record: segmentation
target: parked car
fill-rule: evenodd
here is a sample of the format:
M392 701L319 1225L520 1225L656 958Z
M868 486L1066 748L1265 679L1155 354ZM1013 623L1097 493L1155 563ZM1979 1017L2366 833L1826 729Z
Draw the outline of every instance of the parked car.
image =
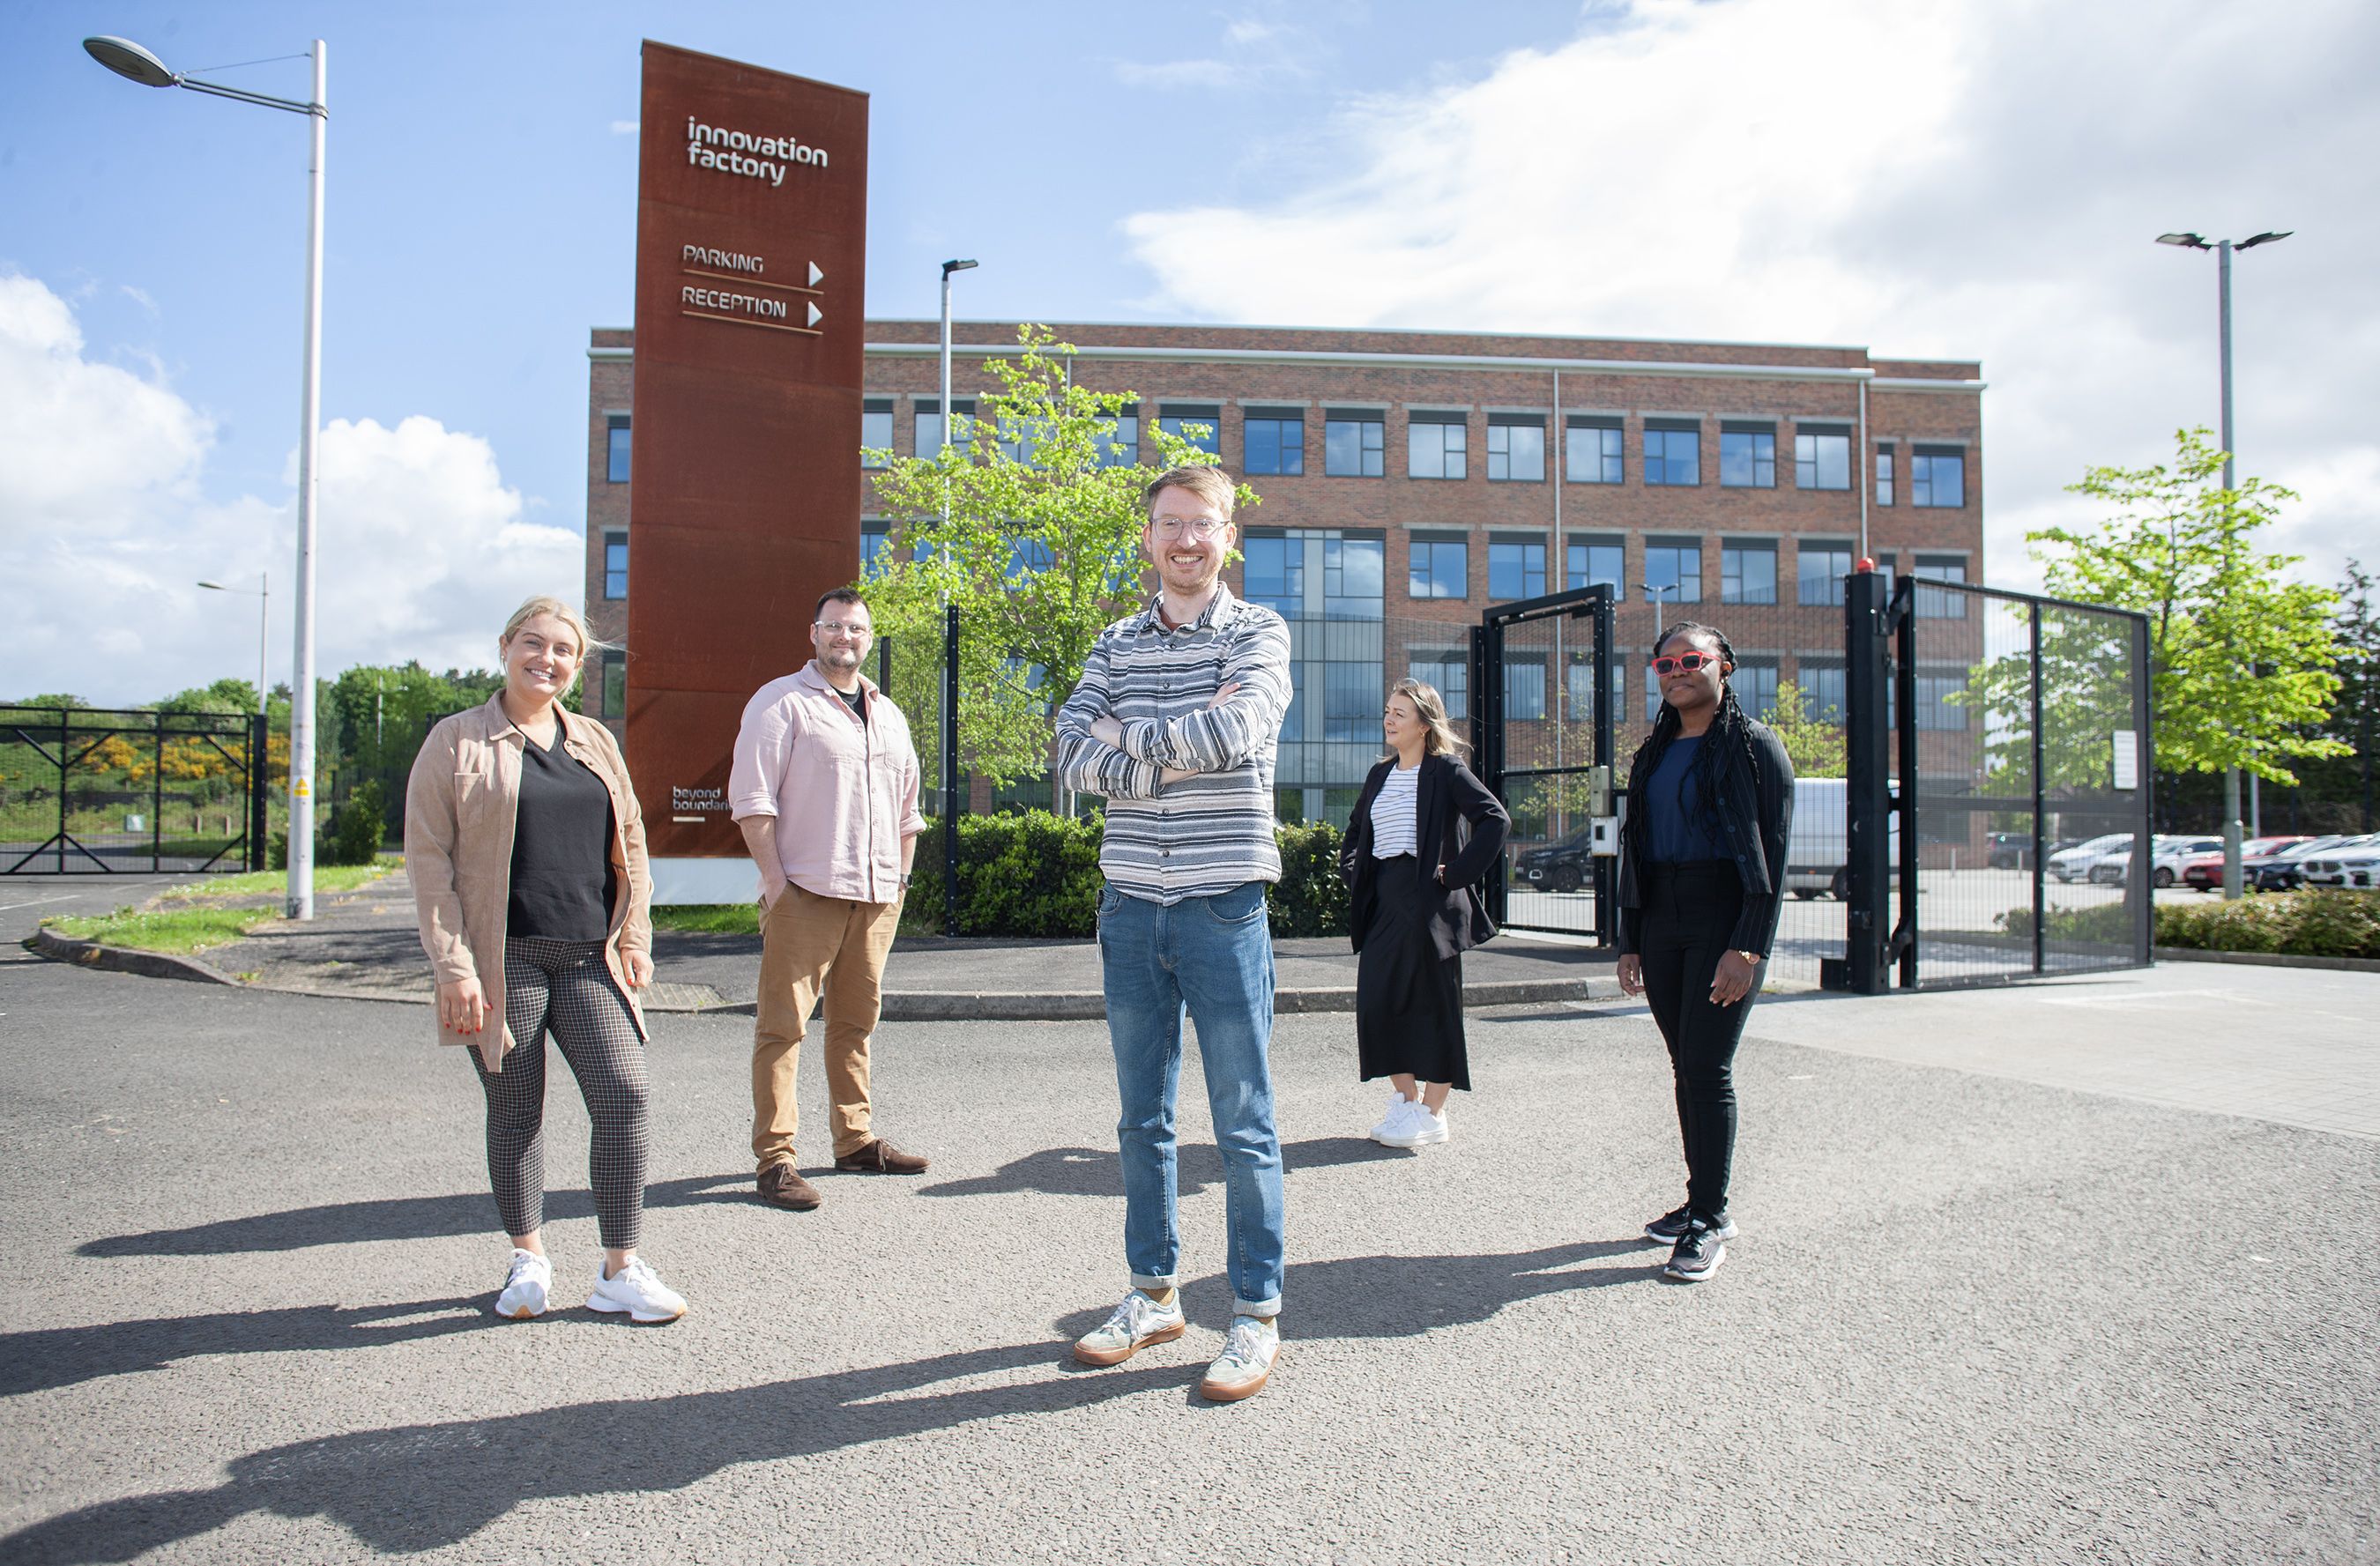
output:
M2024 869L2030 868L2034 845L2032 834L2025 832L1993 832L1988 834L1987 868L1998 869Z
M2311 840L2257 862L2254 884L2259 891L2284 892L2295 890L2303 883L2302 868L2305 860L2332 852L2380 841L2380 835L2336 834Z
M2315 840L2306 835L2285 835L2252 839L2242 843L2242 889L2255 890L2255 867L2286 850ZM2192 855L2182 863L2180 879L2182 884L2205 892L2218 891L2222 885L2224 856L2219 846L2214 851Z
M2172 887L2178 881L2184 863L2192 856L2214 852L2219 860L2223 844L2221 838L2193 837L2157 838L2151 863L2151 886L2160 890ZM2111 878L2115 884L2126 884L2130 880L2131 856L2125 856ZM2095 879L2099 873L2095 866Z
M2322 851L2307 856L2298 863L2306 886L2367 890L2380 887L2380 842L2365 841Z
M1561 839L1522 853L1513 861L1513 879L1530 889L1563 892L1576 892L1592 880L1591 827L1586 827Z
M2091 865L2102 856L2120 850L2128 853L2133 845L2134 833L2127 832L2100 835L2050 855L2045 865L2046 873L2063 883L2088 879Z
M2096 856L2089 862L2085 876L2094 885L2120 886L2129 882L2135 849L2132 845L2126 845L2112 852ZM2153 834L2149 840L2151 857L2161 856L2168 848L2186 840L2165 834Z
M1826 892L1840 901L1849 900L1846 780L1837 779L1796 779L1794 786L1794 812L1784 890L1805 901ZM1898 880L1900 836L1897 814L1888 830L1887 874Z

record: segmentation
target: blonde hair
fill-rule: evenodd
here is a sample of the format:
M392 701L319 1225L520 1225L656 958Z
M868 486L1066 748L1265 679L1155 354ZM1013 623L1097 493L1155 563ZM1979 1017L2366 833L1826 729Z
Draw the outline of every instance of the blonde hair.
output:
M1456 734L1448 716L1444 701L1439 692L1428 683L1410 677L1396 682L1390 689L1389 697L1404 696L1411 701L1425 729L1424 755L1446 754L1454 756L1468 748L1467 743Z
M540 615L550 615L563 621L577 637L579 648L573 685L582 676L588 663L599 651L611 649L611 645L593 637L581 613L566 601L550 595L533 595L523 601L508 618L499 637L500 652L528 621Z
M1182 465L1160 474L1144 488L1141 501L1152 517L1159 494L1167 488L1182 488L1214 507L1229 522L1235 504L1235 488L1232 479L1221 467L1214 465Z

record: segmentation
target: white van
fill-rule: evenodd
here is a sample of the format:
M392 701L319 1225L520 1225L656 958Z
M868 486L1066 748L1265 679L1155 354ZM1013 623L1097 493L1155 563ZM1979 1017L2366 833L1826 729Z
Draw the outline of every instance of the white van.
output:
M1794 809L1784 889L1799 898L1811 899L1826 892L1840 901L1848 901L1847 784L1844 779L1796 778L1794 784ZM1900 835L1898 814L1891 820L1888 850L1888 874L1897 878Z

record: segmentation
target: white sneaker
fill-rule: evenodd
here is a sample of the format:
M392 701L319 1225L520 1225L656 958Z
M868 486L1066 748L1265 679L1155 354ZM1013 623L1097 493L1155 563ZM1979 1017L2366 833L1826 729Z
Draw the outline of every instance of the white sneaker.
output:
M1415 1139L1408 1145L1415 1147L1446 1143L1451 1139L1451 1128L1444 1110L1434 1111L1424 1106L1416 1106L1411 1128Z
M1392 1092L1384 1117L1366 1134L1370 1139L1386 1146L1400 1147L1410 1145L1391 1139L1408 1131L1408 1121L1416 1105L1401 1092Z
M1212 1402L1240 1401L1251 1397L1263 1389L1280 1349L1277 1323L1247 1316L1235 1316L1232 1321L1223 1353L1212 1363L1199 1385L1201 1395Z
M516 1247L505 1283L493 1307L496 1316L512 1319L528 1319L546 1313L552 1284L551 1261L543 1256Z
M625 1267L609 1278L601 1275L586 1304L591 1311L629 1314L633 1321L648 1324L670 1322L684 1315L687 1307L686 1300L661 1281L656 1273L641 1257L631 1257Z
M1103 1367L1122 1363L1145 1346L1179 1339L1186 1329L1186 1319L1178 1289L1172 1303L1161 1305L1135 1287L1129 1292L1103 1324L1075 1341L1073 1351L1075 1357L1083 1364Z

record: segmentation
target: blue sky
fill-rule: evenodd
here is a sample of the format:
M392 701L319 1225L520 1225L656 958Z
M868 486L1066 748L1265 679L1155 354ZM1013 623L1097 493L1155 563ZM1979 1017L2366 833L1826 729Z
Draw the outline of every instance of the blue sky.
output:
M2376 22L2366 6L2288 0L2262 7L2120 0L2081 10L2028 0L1643 0L1615 5L1121 6L125 4L0 7L0 565L39 606L0 647L0 696L61 687L127 700L246 666L252 632L192 577L286 568L307 145L301 118L117 80L81 54L88 31L132 36L190 73L330 42L323 661L471 658L493 604L574 564L584 504L586 330L629 320L639 40L649 35L871 92L869 313L931 314L940 259L972 254L962 315L1502 329L1866 344L1884 355L1980 357L1986 374L1987 575L2023 586L2022 529L2078 515L2061 489L2088 461L2154 461L2180 423L2214 421L2213 263L2149 243L2164 228L2300 233L2240 262L2240 413L2244 465L2308 492L2289 537L2322 577L2380 528L2380 307L2368 282L2380 245ZM307 66L293 59L213 74L256 90L302 97ZM286 677L285 599L275 604L274 663Z

